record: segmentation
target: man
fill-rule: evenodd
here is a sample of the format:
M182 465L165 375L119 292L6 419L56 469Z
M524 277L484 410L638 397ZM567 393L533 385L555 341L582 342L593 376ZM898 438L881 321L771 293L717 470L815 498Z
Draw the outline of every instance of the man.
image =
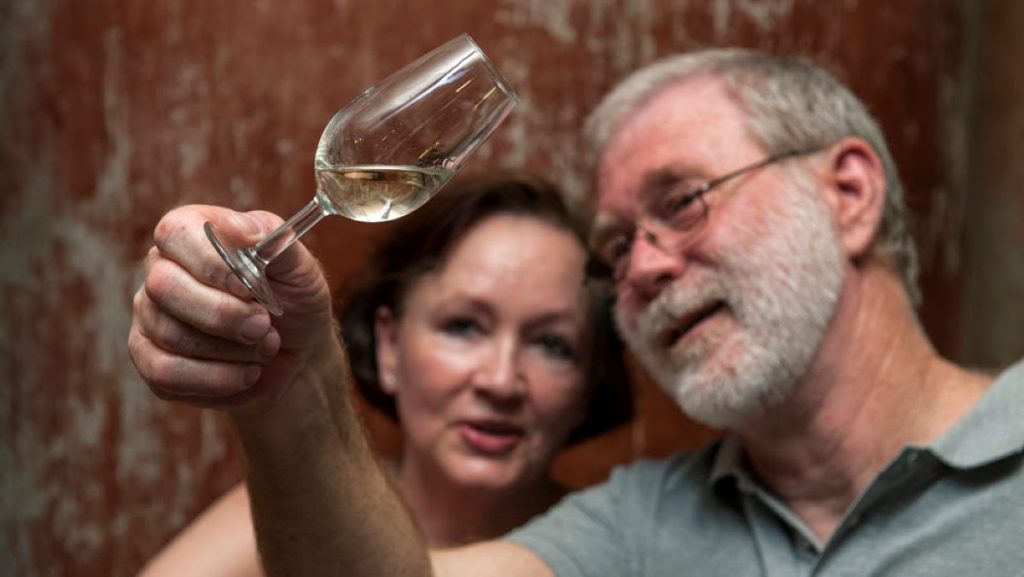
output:
M736 50L715 50L672 58L637 72L606 98L588 125L598 164L594 246L617 288L616 313L621 332L647 368L691 416L732 433L703 452L620 469L607 484L579 494L502 541L426 556L411 523L371 460L345 392L329 386L346 365L331 328L326 286L314 260L300 245L270 271L287 312L272 322L204 244L200 225L206 218L254 238L279 222L265 214L240 215L206 206L173 211L158 227L145 284L137 295L130 345L138 369L159 396L229 409L243 444L261 553L269 575L429 575L460 576L821 574L825 575L1007 575L1019 572L1024 556L1014 537L1024 523L1024 366L1018 365L996 379L963 370L936 355L916 319L915 256L904 226L901 185L879 130L860 102L829 75L805 63Z

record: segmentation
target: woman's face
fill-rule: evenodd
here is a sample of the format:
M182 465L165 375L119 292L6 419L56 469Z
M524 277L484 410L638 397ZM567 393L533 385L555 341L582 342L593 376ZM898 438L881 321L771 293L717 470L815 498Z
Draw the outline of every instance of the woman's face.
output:
M388 310L378 310L376 332L381 385L395 398L404 435L403 472L434 476L468 488L499 490L528 484L545 477L552 458L584 416L586 393L581 370L587 307L583 279L585 252L572 234L529 216L496 215L479 222L455 245L444 267L417 280L406 294L400 319Z

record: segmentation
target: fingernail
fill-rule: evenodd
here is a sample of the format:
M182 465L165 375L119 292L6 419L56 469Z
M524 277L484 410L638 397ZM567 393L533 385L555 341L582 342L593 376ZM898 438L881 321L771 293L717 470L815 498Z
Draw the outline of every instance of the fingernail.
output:
M271 331L261 341L257 350L257 354L263 359L269 359L277 355L280 344L280 338L276 333L276 331Z
M248 365L245 370L244 375L244 382L246 386L252 386L258 380L261 375L262 371L262 367L259 365Z
M251 217L243 213L236 213L231 213L230 219L233 225L241 231L246 233L253 234L259 233L261 230L258 222Z
M241 337L248 342L252 343L256 343L265 336L270 327L270 320L268 315L264 314L257 314L245 320L241 328Z

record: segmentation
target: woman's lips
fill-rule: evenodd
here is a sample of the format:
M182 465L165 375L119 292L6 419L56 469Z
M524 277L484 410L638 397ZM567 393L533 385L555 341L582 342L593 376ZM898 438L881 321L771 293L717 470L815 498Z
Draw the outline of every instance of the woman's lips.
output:
M520 441L524 435L523 427L510 423L484 420L473 420L471 421L462 421L458 428L463 439L468 446L477 452L489 455L500 455L511 451Z

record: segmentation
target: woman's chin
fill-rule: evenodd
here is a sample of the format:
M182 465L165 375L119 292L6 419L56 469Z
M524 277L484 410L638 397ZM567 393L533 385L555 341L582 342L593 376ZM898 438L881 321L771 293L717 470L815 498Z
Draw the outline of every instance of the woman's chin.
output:
M471 462L461 463L459 467L449 471L452 481L467 489L472 489L497 492L508 491L521 486L525 483L525 476L522 468L514 464L481 459L470 459Z

